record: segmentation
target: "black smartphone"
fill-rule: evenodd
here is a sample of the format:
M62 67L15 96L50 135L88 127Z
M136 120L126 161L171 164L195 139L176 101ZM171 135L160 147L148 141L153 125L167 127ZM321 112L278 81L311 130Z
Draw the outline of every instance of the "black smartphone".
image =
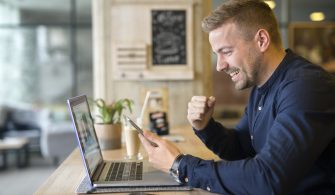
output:
M158 147L158 145L154 142L151 141L144 136L143 131L140 127L127 116L124 115L127 121L129 121L132 126L136 129L138 133L142 135L153 147Z

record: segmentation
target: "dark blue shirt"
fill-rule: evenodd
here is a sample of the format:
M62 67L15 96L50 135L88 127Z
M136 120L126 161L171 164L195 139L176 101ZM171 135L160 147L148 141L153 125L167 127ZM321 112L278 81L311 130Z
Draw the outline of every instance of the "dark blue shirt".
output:
M335 193L335 82L335 78L321 68L296 55L292 51L286 50L286 56L266 83L261 87L253 87L244 115L238 125L233 129L226 128L212 119L204 130L194 132L204 142L206 146L223 159L219 161L205 160L187 154L182 160L179 167L180 179L186 182L191 186L204 189L213 192L226 194L313 194L322 192L331 194Z

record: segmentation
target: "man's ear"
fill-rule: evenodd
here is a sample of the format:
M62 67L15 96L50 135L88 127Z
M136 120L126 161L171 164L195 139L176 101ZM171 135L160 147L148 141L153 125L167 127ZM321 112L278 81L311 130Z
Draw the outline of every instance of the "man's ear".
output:
M271 38L270 40L270 36L267 30L263 29L259 29L256 34L255 37L255 38L257 42L257 44L261 52L263 52L267 50L270 44Z

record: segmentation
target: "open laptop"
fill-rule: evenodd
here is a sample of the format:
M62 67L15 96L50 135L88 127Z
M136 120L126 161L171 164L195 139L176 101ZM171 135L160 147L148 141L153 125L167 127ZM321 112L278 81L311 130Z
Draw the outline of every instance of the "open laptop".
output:
M180 186L181 184L177 183L170 175L154 168L150 166L147 161L125 161L121 160L105 161L103 158L94 127L93 119L89 107L86 95L74 97L67 100L69 111L71 115L74 129L75 129L82 158L91 186L96 187L138 187L142 186L145 187Z

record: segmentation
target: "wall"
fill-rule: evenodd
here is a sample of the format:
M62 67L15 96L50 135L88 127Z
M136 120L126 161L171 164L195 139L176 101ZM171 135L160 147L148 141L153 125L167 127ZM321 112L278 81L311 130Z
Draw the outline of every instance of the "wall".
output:
M142 89L147 88L165 87L168 89L169 109L169 121L171 126L183 124L187 123L186 115L187 113L187 103L193 95L208 95L212 94L212 80L211 69L210 50L207 35L201 31L201 21L204 16L208 14L211 8L211 3L207 0L184 0L183 4L188 3L193 5L193 23L192 27L193 39L193 62L194 79L186 80L147 80L143 79L129 80L124 80L116 79L113 75L113 57L112 48L117 40L133 40L134 44L139 40L148 41L144 38L148 36L148 29L134 29L134 26L147 23L144 18L133 18L133 14L131 11L127 12L120 12L120 15L115 15L112 10L114 6L122 3L139 4L145 8L148 6L159 6L178 5L182 1L174 0L122 0L101 0L97 1L93 1L93 31L94 53L94 96L106 98L106 100L110 102L116 99L127 97L135 100L135 115L139 115L142 103ZM116 29L115 25L120 19L125 20L126 17L128 21ZM117 34L114 32L123 32Z

